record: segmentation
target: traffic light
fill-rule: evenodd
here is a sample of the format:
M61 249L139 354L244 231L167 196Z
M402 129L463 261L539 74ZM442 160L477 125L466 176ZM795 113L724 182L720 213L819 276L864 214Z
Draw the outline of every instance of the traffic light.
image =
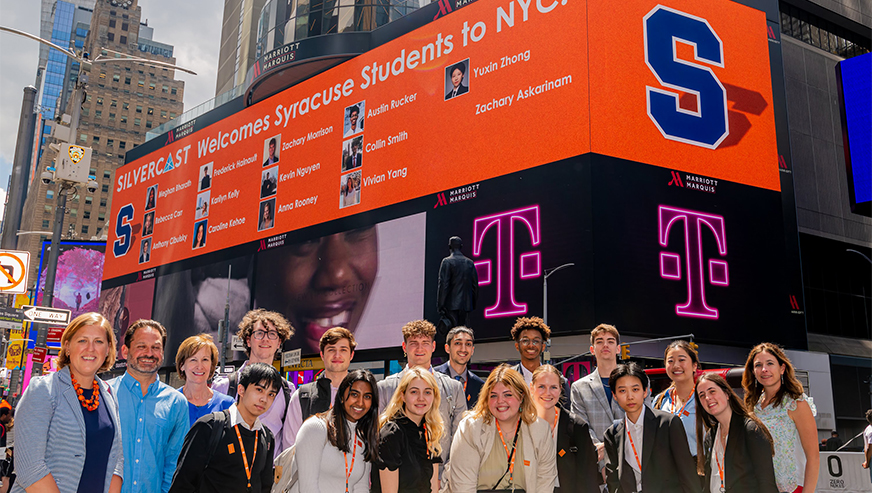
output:
M621 360L625 360L629 359L630 355L630 349L629 344L622 344L620 347L620 358Z

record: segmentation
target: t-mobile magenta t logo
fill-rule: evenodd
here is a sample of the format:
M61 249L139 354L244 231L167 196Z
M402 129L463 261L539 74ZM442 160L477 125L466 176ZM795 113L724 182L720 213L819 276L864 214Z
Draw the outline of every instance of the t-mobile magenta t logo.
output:
M490 285L495 279L496 285L496 303L485 309L483 315L487 318L527 314L527 304L516 302L514 289L515 277L515 225L520 224L527 227L521 229L528 231L533 246L539 245L541 241L540 233L539 206L529 206L529 207L503 212L475 219L473 231L473 257L481 256L483 242L489 230L495 230L496 247L496 272L494 276L491 258L475 262L480 285ZM541 276L541 256L539 251L524 252L518 256L520 274L519 279L529 279Z
M717 319L719 315L718 309L707 306L705 295L705 285L706 277L702 247L703 230L707 229L713 233L721 257L727 254L724 217L690 210L660 205L658 218L659 242L662 247L668 246L670 228L677 222L683 223L685 247L684 256L686 271L688 299L684 304L675 306L676 315L683 316ZM660 274L664 279L681 280L681 254L662 251L660 255ZM727 261L718 259L708 259L708 282L714 285L729 286Z

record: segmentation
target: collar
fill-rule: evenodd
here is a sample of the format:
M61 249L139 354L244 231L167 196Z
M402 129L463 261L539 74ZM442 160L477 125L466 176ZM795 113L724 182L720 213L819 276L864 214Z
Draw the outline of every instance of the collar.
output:
M262 430L263 426L259 418L255 419L254 427L250 427L242 418L238 410L237 404L235 403L229 408L230 426L232 427L238 424L245 428L251 431L257 431Z
M449 376L453 379L457 376L461 376L464 382L468 380L468 367L464 369L464 373L457 373L453 368L449 362L448 364Z
M428 369L428 370L432 375L434 372L432 365L430 365ZM404 372L410 368L407 362L407 365L404 367L403 372ZM449 366L450 368L450 365Z
M637 419L636 423L631 422L628 417L625 416L625 426L629 427L633 431L634 435L641 435L644 425L645 415L647 406L643 405L642 411Z
M126 370L120 380L127 390L133 393L139 392L141 394L139 381L128 372ZM149 395L156 392L162 382L161 382L159 378L155 378L155 380L149 385L145 395Z

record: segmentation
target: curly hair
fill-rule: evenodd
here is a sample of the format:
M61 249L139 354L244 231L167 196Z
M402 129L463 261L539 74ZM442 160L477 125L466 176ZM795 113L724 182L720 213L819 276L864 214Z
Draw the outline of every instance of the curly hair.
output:
M58 368L61 369L70 365L70 359L67 351L67 347L80 329L87 326L99 326L105 330L108 347L108 353L103 363L99 369L100 372L109 370L114 366L116 357L116 338L112 327L108 320L99 313L91 312L80 315L72 320L63 333L60 341L62 348L58 360Z
M266 327L266 322L272 323L278 332L280 340L279 347L294 334L295 330L284 316L279 313L262 309L255 309L246 313L239 325L239 330L237 335L245 344L245 354L250 357L250 344L249 340L253 333L255 325L259 322Z
M186 381L186 375L182 368L187 360L192 357L203 348L208 348L211 357L210 372L207 380L211 380L214 375L219 359L219 353L211 335L202 333L197 335L186 338L181 344L178 349L175 361L177 371L181 380Z
M754 371L754 361L757 355L764 352L773 356L781 366L785 367L782 383L776 393L772 402L774 406L782 405L785 395L797 400L804 394L803 384L796 378L793 365L781 347L772 343L764 342L754 347L747 358L742 379L742 386L745 394L744 402L749 411L753 412L764 390L763 386L758 382Z
M545 324L544 319L537 317L519 317L516 321L511 330L511 337L515 342L519 342L521 332L525 330L535 330L540 332L544 340L548 340L550 337L551 331L549 326Z
M404 341L407 341L409 338L419 336L425 336L434 339L436 334L436 327L428 321L424 320L415 320L407 323L402 327L402 332Z
M520 416L528 424L532 424L538 417L530 392L522 375L516 370L506 364L501 364L490 373L480 392L478 400L475 405L469 412L473 418L482 418L487 425L492 422L494 417L489 408L489 402L490 394L498 383L502 383L516 394L521 402Z

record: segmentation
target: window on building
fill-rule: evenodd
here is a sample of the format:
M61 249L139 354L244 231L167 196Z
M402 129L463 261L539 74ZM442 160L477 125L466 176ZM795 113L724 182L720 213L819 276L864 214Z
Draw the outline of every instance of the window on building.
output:
M109 191L109 185L105 184L103 186L102 184L101 191L104 193L108 193Z
M44 211L45 213L49 213L52 212L52 207L49 205L45 205L44 207Z
M177 93L177 89L176 87L172 87L171 89L171 93L172 95L176 95Z
M123 115L120 118L120 123L127 123L128 119L127 120L127 116Z
M82 108L82 115L85 116L89 116L90 113L90 109L88 108Z
M109 147L113 147L114 145L114 139L107 139L107 146Z
M160 114L161 118L167 118L167 111L165 110L161 110Z
M98 136L94 136L92 142L94 144L99 144L100 140L100 137Z
M105 213L99 213L98 216L98 221L102 221L101 222L105 221Z
M53 199L54 197L55 192L52 190L47 190L46 194L46 198L49 199Z
M144 87L145 80L139 79L138 82L138 87Z
M141 118L135 118L134 121L134 125L136 126L140 126L141 124Z
M78 210L75 208L73 208L69 210L69 212L71 217L77 217L78 213Z
M125 110L129 110L129 103L127 102L123 102L122 104L122 108Z
M82 225L81 229L81 233L83 234L87 234L89 230L89 226L87 225Z
M109 115L109 120L112 121L115 119L116 114L112 112L110 112Z
M126 85L130 85L131 83L131 77L125 77L125 83Z
M170 112L169 115L171 119L175 119L176 118L176 114L174 112Z
M85 210L84 212L83 210L83 219L90 219L90 212L89 210ZM85 232L87 231L82 231Z
M90 196L86 196L85 199L85 203L90 205L91 203L92 205L93 198Z
M106 77L106 73L102 72L101 72L99 76L100 79L105 79Z
M83 134L80 134L79 138L81 142L87 142L87 134L81 133Z
M781 32L789 36L844 58L849 58L870 52L872 48L869 38L864 37L806 11L783 2L779 2L781 18Z
M116 20L114 19L110 19L109 22L109 27L111 28L115 28L116 26Z
M103 98L101 97L97 97L96 105L103 105Z
M129 27L129 24L125 22L126 23L122 23L121 28L124 31L128 31Z
M149 120L147 120L146 124L146 128L152 128L153 122Z
M126 148L126 142L124 141L120 141L119 144L119 148L122 149Z
M103 177L105 179L110 179L111 177L111 171L107 170L104 170Z
M149 115L153 115L154 113L154 108L149 107L147 110L147 114Z
M108 40L110 41L114 41L114 33L110 32L107 35Z
M136 108L136 113L142 113L142 111L143 107L141 105L137 105Z
M155 90L156 86L156 83L152 82L150 83L149 84L149 89L151 90Z
M117 100L112 99L110 103L110 107L117 107Z
M116 83L120 81L120 75L118 74L114 74L113 77L113 82L117 82Z
M107 203L107 199L105 198L101 198L100 201L100 206L102 207L106 207Z
M168 93L169 91L169 87L166 85L162 85L162 93Z
M127 36L122 35L121 37L120 35L120 43L123 44L127 44Z
M96 110L95 113L95 118L98 119L102 118L102 110Z
M45 230L49 228L50 226L50 221L46 219L44 220L42 220L42 229Z

